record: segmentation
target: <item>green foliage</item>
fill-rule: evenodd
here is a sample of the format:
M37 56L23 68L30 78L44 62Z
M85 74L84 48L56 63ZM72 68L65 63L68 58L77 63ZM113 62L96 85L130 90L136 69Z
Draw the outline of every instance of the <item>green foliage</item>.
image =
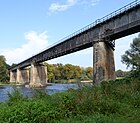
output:
M53 80L55 79L54 76L55 67L54 69L53 65L49 64L45 64L47 65L47 72L48 82L53 82Z
M44 99L44 97L49 97L47 98L51 97L43 90L35 90L33 98L36 99Z
M89 86L85 86L77 90L71 89L67 92L53 94L51 96L46 94L45 92L39 91L36 92L33 98L30 99L24 98L20 92L16 90L13 94L10 94L10 98L8 102L0 103L0 121L3 123L20 123L18 122L25 123L27 122L32 123L73 123L71 122L78 123L115 123L136 123L140 121L140 78L135 76L134 72L128 77L123 79L112 81L104 81L99 85Z
M133 43L130 45L131 49L127 50L123 56L122 57L122 62L126 64L128 66L126 67L131 67L133 71L134 70L140 70L140 33L139 36L137 38L133 39Z
M65 68L64 71L65 78L64 79L68 80L72 78L73 74L74 74L73 67L71 64L67 64L63 67Z
M93 68L92 67L89 67L85 68L81 68L82 71L81 78L79 79L84 80L92 80L93 78Z
M10 103L13 102L11 103L15 102L14 103L20 100L23 100L24 98L22 93L21 95L21 93L18 89L14 89L12 93L8 92L7 93L9 100Z
M78 66L77 66L70 64L64 64L66 65L58 64L50 64L46 63L47 67L48 79L49 82L63 82L63 81L68 83L69 82L74 82L70 80L76 79L74 80L88 80L92 79L93 73L93 68L91 67L85 68L81 68Z
M116 76L116 77L120 78L125 77L130 74L128 73L130 72L119 70L118 70L115 72Z
M88 67L85 69L87 77L92 80L93 78L93 68L92 67Z
M1 55L0 58L0 82L4 82L3 83L8 81L9 79L8 72L7 68L8 70L9 65L6 64L6 60L4 56Z

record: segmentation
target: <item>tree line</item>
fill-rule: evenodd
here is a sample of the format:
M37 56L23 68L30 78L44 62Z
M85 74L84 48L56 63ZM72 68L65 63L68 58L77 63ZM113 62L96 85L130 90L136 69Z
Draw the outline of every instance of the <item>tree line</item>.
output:
M67 80L69 81L73 79L78 80L92 80L93 76L93 68L91 67L84 68L82 67L70 64L66 64L64 65L60 63L58 64L50 64L46 63L47 67L48 77L48 81L51 82L62 80Z

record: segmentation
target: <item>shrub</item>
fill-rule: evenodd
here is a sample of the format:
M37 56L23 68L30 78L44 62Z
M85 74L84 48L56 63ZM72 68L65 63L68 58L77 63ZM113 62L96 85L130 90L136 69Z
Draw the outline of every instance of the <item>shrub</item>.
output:
M84 123L88 122L89 123L122 123L127 122L131 123L140 121L140 116L139 118L140 110L140 82L138 78L134 78L128 77L130 78L125 78L120 80L110 81L106 82L106 80L99 85L93 86L84 86L76 90L71 89L67 92L57 93L52 95L48 95L44 92L40 91L35 92L34 97L30 99L24 98L22 94L16 89L12 94L9 94L9 101L4 103L0 103L0 120L4 123L16 123L20 122L25 123L23 122L36 123L63 123L67 122Z
M11 92L13 93L7 92L7 93L9 101L7 102L17 102L25 99L25 98L21 92L17 89L15 89Z

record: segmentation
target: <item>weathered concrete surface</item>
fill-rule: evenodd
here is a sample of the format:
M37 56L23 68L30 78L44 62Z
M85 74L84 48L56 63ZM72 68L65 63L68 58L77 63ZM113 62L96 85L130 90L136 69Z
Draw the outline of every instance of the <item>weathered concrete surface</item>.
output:
M47 67L45 65L41 64L33 64L32 63L31 68L30 82L29 85L31 87L35 87L36 88L43 87L47 85Z
M115 69L114 58L114 54L113 50L109 45L104 42L96 42L93 47L93 64L94 76L93 76L94 78L93 79L94 83L99 83L104 80L114 80L115 78Z
M24 85L29 83L29 69L17 69L17 77L16 82L17 84L21 84Z
M10 71L10 83L16 83L16 79L17 75L16 71Z

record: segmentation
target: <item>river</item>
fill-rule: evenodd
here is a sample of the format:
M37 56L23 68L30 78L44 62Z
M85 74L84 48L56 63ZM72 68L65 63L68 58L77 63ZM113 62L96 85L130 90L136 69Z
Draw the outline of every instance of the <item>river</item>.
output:
M55 83L51 84L48 86L40 89L35 89L26 87L14 86L0 86L0 102L4 102L4 101L8 100L8 96L7 94L8 92L11 93L15 90L13 89L17 89L26 97L30 97L28 98L32 97L32 96L35 91L36 90L44 90L47 94L51 94L50 95L55 93L62 92L66 91L71 88L76 89L80 87L81 85L81 83L79 87L79 84L66 84Z

